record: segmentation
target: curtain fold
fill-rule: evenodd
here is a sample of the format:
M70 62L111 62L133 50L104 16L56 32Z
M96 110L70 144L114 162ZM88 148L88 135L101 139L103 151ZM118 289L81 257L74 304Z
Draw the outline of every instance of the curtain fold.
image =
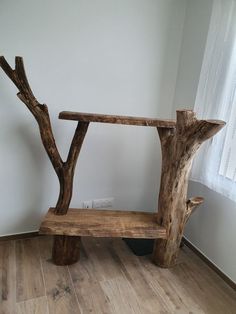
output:
M224 120L228 123L225 128L210 141L203 145L194 161L190 179L201 183L235 201L236 201L236 0L214 0L206 47L201 71L198 89L194 109L197 113L198 117L204 119L219 119Z

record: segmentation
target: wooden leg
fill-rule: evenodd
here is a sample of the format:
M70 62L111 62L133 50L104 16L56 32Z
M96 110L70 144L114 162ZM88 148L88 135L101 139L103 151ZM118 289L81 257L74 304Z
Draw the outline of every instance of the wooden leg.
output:
M210 120L197 120L195 113L189 110L179 110L177 114L176 129L158 128L162 150L162 171L158 205L157 223L166 228L167 234L167 239L156 239L153 252L153 262L161 267L170 267L176 264L179 249L185 226L185 225L194 209L203 202L203 197L195 197L187 200L188 179L193 157L200 146L203 142L211 137L221 129L223 125L221 122Z
M52 259L55 264L60 266L65 265L70 265L75 263L79 260L80 254L80 244L81 238L77 236L66 236L54 235L54 240L52 252Z
M177 259L180 246L179 241L175 239L173 240L157 239L155 242L153 250L153 262L158 266L164 268L169 268L175 266L176 264Z

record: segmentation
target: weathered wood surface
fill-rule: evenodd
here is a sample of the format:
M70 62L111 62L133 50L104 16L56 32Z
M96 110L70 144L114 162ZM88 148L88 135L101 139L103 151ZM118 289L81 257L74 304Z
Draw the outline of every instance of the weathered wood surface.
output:
M83 236L106 237L122 237L145 238L166 238L166 233L165 228L158 226L156 213L125 211L108 210L78 209L69 209L66 215L61 216L53 214L55 209L51 208L45 217L40 227L40 232L47 234L54 234L72 236Z
M157 239L153 254L153 259L156 264L162 267L170 267L176 264L177 256L185 225L194 208L203 202L202 198L198 197L187 200L188 178L193 158L200 145L206 140L210 138L220 130L226 123L219 120L197 120L194 112L190 110L178 110L177 117L176 129L162 129L158 128L162 150L162 167L161 182L159 194L158 208L157 223L167 229L167 239Z
M79 122L74 134L66 161L64 162L61 157L54 139L50 118L47 106L38 102L33 93L28 82L24 67L23 58L17 56L15 59L15 69L12 68L2 55L0 58L0 66L6 74L12 81L18 89L20 91L16 94L22 102L26 105L35 118L38 124L42 142L49 158L58 177L60 186L60 190L58 200L55 209L55 213L59 215L66 214L72 197L74 172L79 153L89 125L89 122ZM55 244L59 241L58 236ZM61 241L65 241L64 237ZM70 238L66 241L69 242Z
M65 236L55 235L54 238L54 242L53 246L52 255L53 262L57 265L70 265L75 263L79 260L80 254L80 237L76 236ZM55 217L59 216L53 213L53 216ZM55 234L57 233L52 233Z
M70 148L67 159L64 163L60 155L56 144L51 126L50 118L47 106L38 102L33 93L28 82L24 67L23 58L17 56L15 59L15 68L13 70L2 55L0 58L0 66L6 74L12 81L18 89L20 91L16 94L22 102L26 105L35 118L38 124L42 141L45 149L57 175L60 183L60 191L59 196L55 210L56 214L66 214L72 195L74 170L77 160L89 123L85 122L78 123Z
M0 57L0 66L19 90L17 95L32 113L38 123L42 141L46 151L58 177L60 185L60 194L55 209L51 209L41 228L45 231L45 225L49 226L47 230L59 235L54 240L53 258L57 263L66 261L70 264L75 261L75 256L79 257L79 248L76 240L65 235L76 236L84 235L103 236L113 236L157 238L153 255L154 262L163 268L173 266L176 262L178 252L185 225L193 210L204 201L200 196L187 200L188 177L194 155L202 143L218 132L224 125L224 121L212 120L197 120L193 111L189 110L177 110L177 121L132 117L66 112L60 112L59 118L79 121L72 140L67 159L63 161L58 151L54 138L47 106L37 101L29 85L25 72L22 57L15 57L15 70L8 64L4 57ZM128 218L118 213L116 219L100 213L90 211L89 216L82 209L76 215L71 212L65 217L58 218L53 214L63 215L67 213L72 196L74 172L77 159L90 122L100 122L118 124L149 126L156 126L159 133L162 149L162 168L161 183L159 195L158 214L133 214ZM66 221L71 215L75 221ZM60 256L60 252L65 254L64 259ZM155 222L153 217L157 217Z
M84 122L98 122L102 123L119 124L127 125L146 126L152 127L169 128L175 128L175 124L176 124L174 120L165 120L155 119L142 117L111 115L109 115L90 113L73 112L69 111L64 111L59 114L59 119L70 120L72 120Z

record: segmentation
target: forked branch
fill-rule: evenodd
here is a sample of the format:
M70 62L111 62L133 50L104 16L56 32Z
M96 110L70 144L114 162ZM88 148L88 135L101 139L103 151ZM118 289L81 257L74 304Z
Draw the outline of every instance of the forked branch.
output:
M59 214L64 214L67 212L71 198L74 171L76 162L79 154L82 143L88 127L88 123L79 123L74 135L66 162L63 161L60 155L54 138L49 114L47 106L44 104L40 104L35 97L30 87L24 68L23 58L17 56L15 59L15 69L12 69L11 67L2 55L0 58L0 66L6 74L12 81L19 91L17 95L22 102L26 105L35 118L38 124L42 141L45 149L52 164L59 179L60 185L60 193L56 208L56 212ZM64 186L67 182L67 187Z

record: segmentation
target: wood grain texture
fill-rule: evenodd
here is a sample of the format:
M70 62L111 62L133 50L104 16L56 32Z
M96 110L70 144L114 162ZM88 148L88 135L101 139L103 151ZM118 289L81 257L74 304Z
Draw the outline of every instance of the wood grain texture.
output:
M44 296L45 292L44 287L40 261L40 257L38 243L38 238L30 239L20 240L16 241L16 256L17 262L16 273L17 281L16 290L17 302L24 301L28 299Z
M19 56L15 57L15 69L11 68L11 67L2 55L0 58L0 66L6 74L12 81L19 91L17 94L18 98L24 103L37 121L43 145L45 149L59 180L60 190L59 195L55 209L55 214L62 215L67 212L72 197L74 172L76 164L84 138L86 134L89 124L88 122L82 122L78 124L74 134L66 161L63 161L58 150L54 137L51 125L49 112L47 106L38 102L32 91L27 78L24 66L23 58ZM58 251L58 244L55 248L53 257L58 260L60 256L56 256L56 251L60 255ZM58 237L55 241L55 245L62 242L66 238L62 238L60 242ZM72 246L73 241L69 244L71 238L67 238L68 248ZM68 258L68 252L67 257L68 263L73 263Z
M38 102L32 91L27 78L22 57L17 56L15 59L15 68L13 70L2 55L0 58L0 66L6 74L12 81L19 91L17 95L20 100L25 104L37 121L43 145L58 177L60 186L60 191L58 200L56 205L55 212L57 214L65 214L69 206L71 200L73 185L74 170L82 144L88 128L89 122L84 122L78 123L70 147L67 159L64 163L61 157L56 144L53 133L48 109L46 105Z
M126 125L147 126L151 127L170 128L175 128L175 124L176 124L174 120L160 119L155 119L142 117L111 115L89 113L73 112L69 111L64 111L59 114L59 119L70 120L78 121L83 122L97 122L101 123L120 124Z
M177 115L176 130L158 128L158 132L160 137L162 152L162 170L158 204L158 212L157 221L159 225L167 228L167 239L157 239L154 249L153 256L153 260L159 267L170 267L175 265L177 260L180 244L183 234L185 225L195 207L202 203L203 199L198 197L187 200L188 179L193 158L195 154L203 142L215 135L226 123L219 120L198 120L194 112L190 110L178 110Z
M15 306L16 300L16 268L15 245L15 241L7 241L5 242L0 242L0 314L15 314L16 312Z
M122 277L118 277L114 279L111 279L101 282L102 289L109 299L111 303L112 309L112 313L118 314L122 313L125 314L139 314L143 313L133 288L129 283L129 282Z
M57 266L52 263L51 257L52 243L51 238L46 237L42 237L39 239L40 253L42 263L42 267L44 275L46 292L48 303L49 313L62 314L77 314L81 313L79 305L77 301L76 297L69 272L67 266Z
M162 267L171 267L176 263L181 240L183 235L185 225L195 207L202 203L203 199L198 197L187 200L188 179L192 161L195 154L202 143L213 136L224 126L225 122L218 120L198 120L192 110L178 110L176 122L172 120L164 120L145 118L70 112L61 112L58 118L62 119L79 121L72 140L67 159L63 161L60 155L54 138L47 106L38 102L31 89L26 75L22 57L15 57L15 69L8 64L4 57L0 57L0 66L19 90L17 95L34 116L38 124L43 145L58 177L60 185L60 193L55 209L51 209L42 224L41 231L49 234L53 233L64 237L56 237L54 242L53 257L54 261L63 264L67 261L68 265L76 261L75 257L79 255L79 249L76 245L76 241L66 236L78 236L82 235L99 236L156 238L153 254L153 262ZM93 211L88 214L84 211L80 210L75 214L72 209L64 218L53 217L53 213L59 215L66 215L72 197L74 172L79 153L90 122L96 122L131 125L152 126L157 128L160 138L162 150L162 169L158 208L157 223L152 219L156 216L149 214L129 214L128 216L118 213L110 215L106 213L101 216Z
M83 236L106 237L123 237L146 238L166 238L166 233L165 228L159 227L156 221L156 214L152 213L110 210L76 209L70 208L66 215L61 216L59 215L54 215L54 209L50 208L40 227L40 233L74 236Z
M52 253L52 258L53 262L57 265L70 265L75 263L79 260L80 254L80 237L74 236L73 237L67 236L62 235L64 236L55 235L54 237L54 241Z
M159 268L152 264L148 256L139 257L134 255L122 240L115 238L82 238L83 243L80 262L68 267L54 265L51 261L52 238L42 236L38 238L40 250L40 263L42 267L44 290L44 296L26 300L22 302L16 302L14 287L19 286L17 282L19 278L14 275L14 264L18 268L22 261L15 254L14 246L17 241L5 241L0 244L0 290L2 297L0 301L0 314L26 314L30 313L45 314L73 314L78 313L89 314L97 314L130 313L135 312L145 314L187 314L191 313L198 314L235 314L236 302L236 292L229 286L197 256L186 245L181 249L179 261L175 268L167 269ZM36 281L33 285L37 285L37 279L32 272L26 272L24 282L25 290L30 289L26 286L32 287L32 281ZM38 268L38 261L30 259L29 263L34 263L32 269ZM3 300L3 295L7 295L7 300ZM34 254L34 247L31 254L27 254L27 256ZM9 275L4 275L6 269ZM2 295L2 291L9 292ZM118 311L123 308L123 312Z
M16 308L17 314L43 314L41 313L49 314L48 312L48 308L47 299L45 296L43 297L32 299L18 303L17 304Z
M113 238L113 239L106 238L100 239L101 238L94 239L88 238L84 243L85 248L94 266L94 271L100 279L100 281L107 280L114 282L116 278L120 278L123 277L124 286L131 286L135 294L135 302L138 302L138 306L142 313L148 314L167 313L167 307L161 298L155 294L148 281L143 270L142 264L140 261L140 257L133 255L128 247L123 242Z
M111 239L107 238L99 238L83 237L82 240L86 254L92 266L90 271L91 271L95 274L95 278L100 282L106 280L111 279L122 276L122 270L119 266L119 262L115 259L113 257L110 253L108 248L107 243Z
M80 263L69 266L69 269L75 290L81 309L83 313L112 313L111 307L111 303L109 299L105 294L101 287L99 278L101 274L100 269L101 256L104 251L104 247L101 251L93 245L92 248L92 254L97 257L96 253L100 253L97 259L90 259L84 249L81 250L81 256ZM117 270L116 265L113 265L113 275L117 275ZM106 279L109 275L112 265L110 262L107 273ZM87 250L91 253L89 247L87 247L88 241L85 241ZM103 264L104 268L108 265ZM109 262L109 256L108 259Z
M187 247L185 245L181 251L181 263L177 264L175 268L169 270L172 275L172 279L180 284L189 293L191 297L202 309L206 313L226 313L231 314L235 313L236 303L236 292L222 280L219 280L220 277L211 269L196 255ZM203 288L203 287L207 287L207 291ZM183 281L186 284L182 285Z

